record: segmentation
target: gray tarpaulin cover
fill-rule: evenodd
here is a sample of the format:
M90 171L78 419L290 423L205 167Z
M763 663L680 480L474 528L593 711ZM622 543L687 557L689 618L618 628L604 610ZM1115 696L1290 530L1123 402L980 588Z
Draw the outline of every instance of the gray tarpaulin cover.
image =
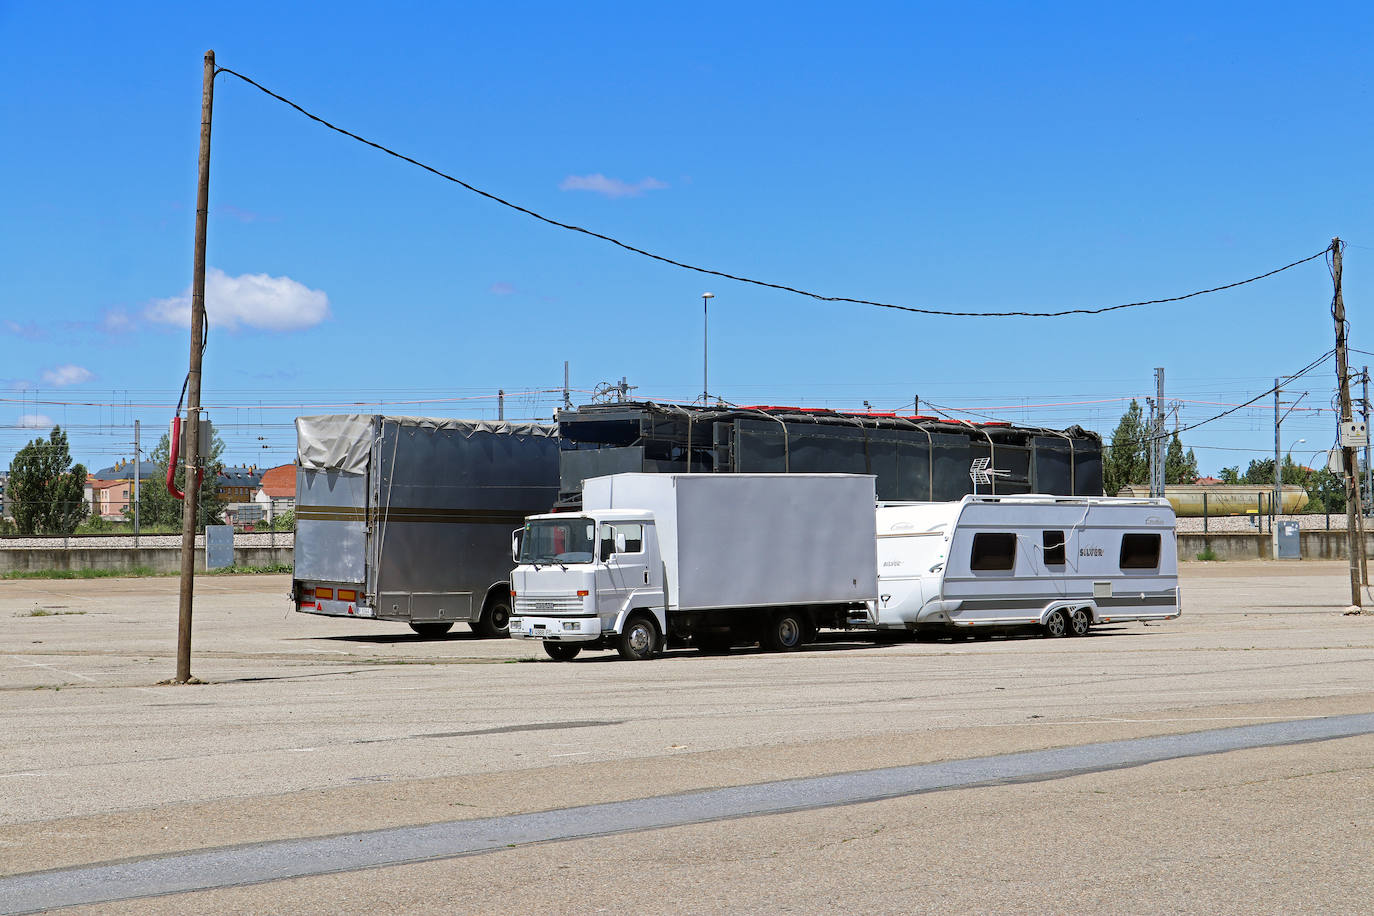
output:
M377 421L381 420L401 426L456 430L462 433L487 432L553 437L557 435L558 427L550 425L440 418L364 415L324 415L296 418L298 440L298 463L301 468L317 470L336 470L352 473L363 473L366 469Z

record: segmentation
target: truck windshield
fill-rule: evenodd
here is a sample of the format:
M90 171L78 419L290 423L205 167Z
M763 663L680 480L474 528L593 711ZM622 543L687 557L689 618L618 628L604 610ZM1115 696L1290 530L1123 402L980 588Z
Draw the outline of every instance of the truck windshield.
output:
M571 517L564 519L545 519L528 522L525 528L519 558L520 564L578 564L591 563L593 559L595 522L587 518Z

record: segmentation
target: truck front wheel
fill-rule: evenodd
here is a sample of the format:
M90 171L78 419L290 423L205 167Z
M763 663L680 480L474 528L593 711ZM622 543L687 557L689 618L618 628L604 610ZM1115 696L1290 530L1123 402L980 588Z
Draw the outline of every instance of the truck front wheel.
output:
M628 621L619 639L617 647L620 657L627 660L646 660L654 655L659 639L657 627L652 619L644 616L636 616Z
M570 661L579 655L581 651L581 646L576 644L564 643L549 641L543 641L543 648L550 658L556 661Z
M768 624L763 640L764 648L770 651L792 651L798 649L806 640L807 622L802 615L791 611L783 611L775 614Z

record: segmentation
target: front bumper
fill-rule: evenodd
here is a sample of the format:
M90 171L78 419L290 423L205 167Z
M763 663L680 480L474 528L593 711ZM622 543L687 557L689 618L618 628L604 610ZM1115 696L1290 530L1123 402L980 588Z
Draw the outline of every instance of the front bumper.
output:
M523 615L510 618L509 632L510 638L546 640L565 642L588 642L598 640L603 636L602 621L597 617L546 617Z

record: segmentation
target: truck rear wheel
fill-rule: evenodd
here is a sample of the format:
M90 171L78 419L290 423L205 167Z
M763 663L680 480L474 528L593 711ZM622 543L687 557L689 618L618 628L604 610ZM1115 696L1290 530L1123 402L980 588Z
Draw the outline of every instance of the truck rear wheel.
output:
M492 638L504 638L509 636L509 622L511 615L510 598L503 594L490 597L478 622L473 625L473 630L480 636Z
M801 614L791 611L782 611L775 614L769 622L764 634L763 647L769 651L792 651L801 647L806 640L807 622Z
M617 648L620 657L627 660L647 660L655 654L659 639L657 627L652 619L644 616L636 616L629 620L619 638Z
M417 635L427 638L436 638L441 637L448 633L453 626L452 622L412 622L408 625Z
M579 655L582 647L578 644L543 641L543 648L550 658L556 661L570 661Z

